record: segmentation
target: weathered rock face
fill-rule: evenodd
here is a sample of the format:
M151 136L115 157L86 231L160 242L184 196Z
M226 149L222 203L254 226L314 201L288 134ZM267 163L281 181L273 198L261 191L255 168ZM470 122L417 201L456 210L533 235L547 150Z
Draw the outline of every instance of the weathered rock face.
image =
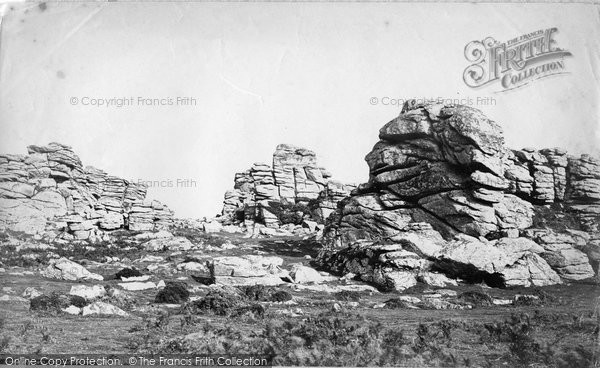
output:
M403 289L424 272L441 271L452 277L470 279L469 275L496 285L546 285L561 282L561 277L568 279L583 279L593 275L587 254L591 254L589 247L562 240L557 247L550 236L528 231L540 206L558 203L578 219L581 228L588 232L588 239L597 239L600 215L600 161L585 155L575 159L559 149L510 151L505 146L501 127L477 110L466 106L407 102L399 116L382 127L379 133L380 140L365 158L369 168L369 181L358 186L351 196L341 201L335 214L329 219L325 234L326 246L319 256L322 264L340 272L352 272L385 288ZM401 247L391 253L403 261L401 268L381 255L379 244L391 244ZM416 255L413 267L406 267L404 258L406 250ZM413 251L424 246L428 251ZM362 259L361 267L357 267L357 259Z
M126 229L135 230L154 230L166 227L172 222L173 214L168 208L157 201L146 201L146 186L109 175L101 170L91 167L83 167L80 159L69 146L51 142L48 146L28 146L29 155L18 155L4 154L0 155L0 227L33 234L44 233L49 236L67 239L97 239L104 230Z
M354 185L345 185L330 179L331 175L323 168L317 165L316 154L309 150L285 144L278 145L273 156L273 166L262 163L255 163L247 172L235 174L234 189L225 193L222 214L223 224L238 224L243 223L250 225L256 222L275 228L279 227L282 223L280 214L282 206L309 205L313 213L310 218L322 223L336 208L338 201L349 195Z

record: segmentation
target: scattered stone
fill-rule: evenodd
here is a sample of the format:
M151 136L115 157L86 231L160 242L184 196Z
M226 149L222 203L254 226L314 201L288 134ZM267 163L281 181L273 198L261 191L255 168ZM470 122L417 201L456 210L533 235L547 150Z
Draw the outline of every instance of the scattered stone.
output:
M161 231L153 232L144 232L135 236L134 238L141 241L145 240L160 239L172 238L173 236L174 235L170 232L165 230L159 230Z
M192 261L188 262L181 263L177 265L177 269L181 271L202 272L206 273L210 272L206 263L202 263Z
M83 316L98 315L114 315L121 316L125 317L129 315L128 313L119 308L115 306L101 301L98 301L84 307L83 306L82 313Z
M512 300L504 299L493 299L492 303L494 304L492 305L498 305L502 306L506 305L510 305L514 302Z
M319 273L319 272L312 268L299 264L293 266L290 272L290 276L291 276L295 283L305 284L309 283L318 284L324 282L323 277Z
M106 291L103 285L98 285L88 286L84 285L73 285L69 293L71 295L76 295L84 298L89 301L102 297L106 295Z
M161 238L153 239L141 245L147 251L168 251L166 250L175 251L186 251L192 249L194 246L187 238L183 237L169 237L165 238Z
M72 281L83 280L90 280L103 281L103 276L89 272L86 268L76 263L65 258L61 258L57 260L55 259L50 260L49 266L40 273L43 277L66 280Z
M32 299L42 295L44 294L42 293L35 288L33 287L27 287L21 296L27 299Z
M82 313L82 309L73 305L71 305L66 308L62 309L62 311L68 314L75 315L79 315Z
M163 262L164 260L164 258L160 256L148 255L147 255L133 262L143 263L147 262L150 263Z
M154 289L157 287L155 283L151 282L128 282L126 283L119 283L118 285L122 288L129 291L139 291L143 290Z

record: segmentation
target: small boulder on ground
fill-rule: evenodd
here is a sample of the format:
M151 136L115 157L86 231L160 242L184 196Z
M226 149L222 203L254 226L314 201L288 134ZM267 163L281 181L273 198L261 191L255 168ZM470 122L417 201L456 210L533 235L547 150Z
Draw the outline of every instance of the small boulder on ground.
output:
M21 296L27 299L32 299L42 295L44 294L36 289L37 288L31 287L27 287Z
M86 286L88 285L73 285L69 293L71 295L76 295L82 297L88 301L105 296L106 292L104 286L100 285Z
M173 234L165 230L161 230L157 232L146 232L136 235L135 238L137 240L142 240L161 239L172 238Z
M122 288L129 291L138 291L142 290L155 289L157 285L153 282L147 281L149 282L129 282L119 283L118 285Z
M82 313L83 316L94 315L109 315L128 316L128 313L115 306L101 301L98 301L84 307L83 306Z
M91 272L81 265L68 259L63 257L64 258L50 260L50 263L46 269L41 272L42 277L66 280L72 281L83 280L91 280L104 281L102 276Z
M163 251L167 250L174 251L184 251L192 249L194 246L190 241L190 240L184 237L172 237L168 238L163 238L153 239L149 241L142 244L142 247L147 251Z
M205 223L203 224L203 228L204 232L209 233L215 233L223 231L223 227L222 224L216 221L210 221L212 222Z
M319 272L312 268L299 264L293 266L290 272L290 276L291 276L295 283L303 284L310 283L314 283L316 284L324 282L324 278L319 273Z
M62 311L68 314L74 315L78 315L81 314L82 309L73 305L71 305L63 309L62 310Z

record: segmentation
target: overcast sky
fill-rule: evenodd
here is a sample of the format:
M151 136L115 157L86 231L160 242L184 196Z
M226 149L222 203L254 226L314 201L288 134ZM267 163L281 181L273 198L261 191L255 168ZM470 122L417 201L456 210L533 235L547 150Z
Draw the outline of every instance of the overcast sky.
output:
M383 104L384 98L436 97L453 98L491 98L494 104L476 106L504 127L507 144L513 148L562 146L574 153L600 153L600 95L599 90L600 18L598 6L581 4L509 4L275 3L188 3L50 2L43 5L36 3L1 4L3 14L0 47L0 152L25 153L27 145L55 141L71 145L84 162L126 179L172 182L173 187L150 187L149 196L167 203L181 217L211 216L220 211L223 192L232 187L234 173L248 168L254 162L270 162L274 147L282 142L316 150L320 163L329 169L338 180L363 183L369 175L364 157L376 142L379 128L398 114L400 107ZM464 55L465 44L491 36L500 42L553 26L559 30L554 36L558 46L573 53L563 61L568 74L541 79L515 90L501 93L499 83L475 89L464 85L462 73L469 64ZM132 98L132 106L91 107L92 99ZM172 99L171 106L140 106L138 97ZM196 98L196 105L177 105L177 97ZM190 179L188 188L176 181Z

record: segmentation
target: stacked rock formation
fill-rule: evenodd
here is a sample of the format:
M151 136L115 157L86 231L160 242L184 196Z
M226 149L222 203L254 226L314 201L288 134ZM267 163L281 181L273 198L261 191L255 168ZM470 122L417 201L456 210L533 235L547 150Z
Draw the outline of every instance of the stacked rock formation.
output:
M354 186L331 180L331 176L329 172L318 165L316 155L313 151L285 144L279 144L273 155L273 166L262 163L256 163L246 172L235 174L234 190L226 191L222 213L222 220L224 224L239 224L244 223L247 227L257 222L272 228L276 228L283 224L276 213L278 205L311 204L315 205L318 218L310 218L322 222L335 210L338 202L349 195Z
M322 264L340 272L352 272L367 280L388 288L402 289L414 282L425 273L435 271L457 278L482 280L494 285L545 285L561 282L561 278L580 279L594 276L587 253L594 258L590 245L598 237L600 180L599 161L585 155L575 158L558 149L510 151L505 146L501 127L478 110L460 105L446 105L408 101L403 107L401 114L380 129L380 140L366 157L370 172L369 181L359 186L350 197L342 201L336 214L331 217L326 232L327 245L319 257ZM557 203L565 209L565 214L576 216L582 230L589 241L584 246L568 232L554 236L542 233L532 228L540 206ZM415 258L428 262L413 262Z
M133 230L155 230L167 227L172 222L173 214L166 206L157 201L146 201L146 186L113 176L93 167L83 167L80 159L69 146L51 142L48 146L28 146L28 155L0 154L0 227L33 234L43 234L52 238L59 237L65 239L98 239L104 230L128 229Z

